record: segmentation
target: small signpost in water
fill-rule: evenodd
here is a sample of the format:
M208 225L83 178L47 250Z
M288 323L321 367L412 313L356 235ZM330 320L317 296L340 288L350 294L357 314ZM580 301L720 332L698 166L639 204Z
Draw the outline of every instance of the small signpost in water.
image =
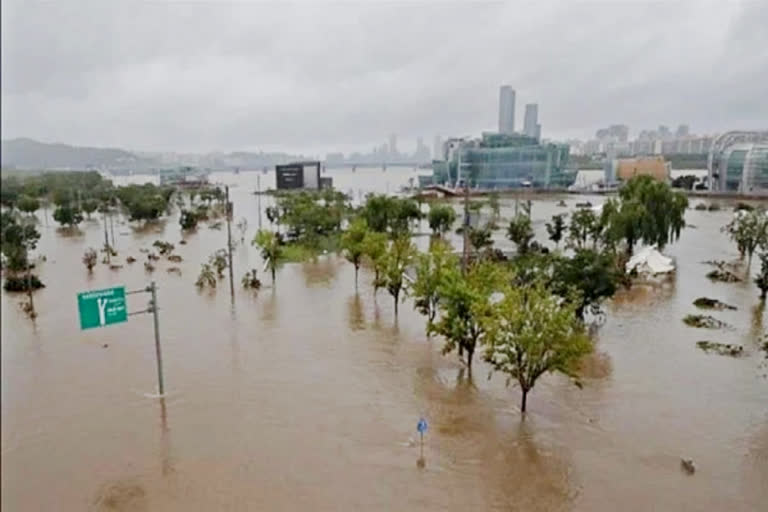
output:
M428 428L428 424L426 420L422 417L419 421L417 425L417 430L420 435L420 457L419 462L422 467L423 465L423 437Z
M158 388L160 397L164 395L164 388L161 350L159 336L159 319L156 292L157 288L154 280L150 285L142 289L126 292L124 286L78 293L77 297L81 330L106 326L127 321L128 316L146 313L153 313L158 379ZM126 294L151 293L151 299L147 309L131 313L127 312Z

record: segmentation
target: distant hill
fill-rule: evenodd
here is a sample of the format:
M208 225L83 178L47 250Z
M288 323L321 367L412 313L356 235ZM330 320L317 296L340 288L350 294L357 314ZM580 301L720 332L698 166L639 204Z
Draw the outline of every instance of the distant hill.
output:
M124 150L111 148L80 147L63 144L50 144L24 138L2 141L0 151L0 162L3 167L22 169L83 169L95 167L99 168L142 167L148 163L146 159Z
M213 169L232 169L255 170L281 163L305 158L284 153L244 152L196 154L166 153L137 153L115 148L98 148L46 143L26 138L1 141L0 162L3 168L28 169L94 169L116 171L145 171L153 169L189 166Z

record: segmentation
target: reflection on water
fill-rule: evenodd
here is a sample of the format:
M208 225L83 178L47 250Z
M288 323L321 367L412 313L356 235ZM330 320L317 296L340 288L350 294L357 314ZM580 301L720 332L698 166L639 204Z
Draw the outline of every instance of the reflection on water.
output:
M582 362L582 390L558 375L542 377L528 398L530 411L523 420L519 413L519 389L497 374L486 380L489 369L478 357L472 381L454 354L441 356L442 339L426 337L423 319L406 300L395 320L391 295L382 290L374 297L371 270L361 268L359 290L355 293L353 268L341 258L328 256L311 263L284 265L277 273L276 287L262 271L263 288L257 292L237 286L233 303L225 277L216 290L198 292L193 282L210 253L226 245L226 232L202 228L181 238L177 215L140 229L121 228L119 263L131 254L139 260L114 272L99 263L90 276L80 261L85 248L103 244L103 225L85 222L77 235L65 236L45 228L37 251L49 259L39 266L46 288L34 294L39 316L33 324L17 307L20 296L2 293L2 508L10 510L548 510L609 511L625 508L640 510L761 510L768 501L768 381L762 352L753 349L742 359L703 354L694 344L702 337L753 347L765 328L765 311L752 284L732 285L706 281L702 259L734 259L736 251L720 231L731 213L690 211L687 220L698 227L666 250L680 265L674 279L621 290L607 308L605 322L596 333L596 353ZM132 290L147 284L142 251L160 238L175 244L182 263L159 260L152 275L160 287L161 333L168 398L145 399L156 383L151 319L143 314L117 326L80 332L75 297L80 290L122 285ZM342 190L394 190L414 173L390 168L385 175L360 169L356 173L329 171ZM237 216L248 218L248 241L259 225L254 173L212 176L230 185ZM680 322L700 295L738 306L737 310L711 313L736 328L703 333ZM538 239L546 240L544 221L584 197L534 197L533 212ZM263 265L256 248L244 243L235 249L235 278ZM416 423L421 415L429 420L421 469ZM691 457L699 468L692 478L679 471L680 457ZM129 295L129 310L144 308L144 298ZM515 201L503 200L502 216L511 217ZM497 239L502 249L512 246L500 231ZM167 273L171 265L181 268L181 276Z

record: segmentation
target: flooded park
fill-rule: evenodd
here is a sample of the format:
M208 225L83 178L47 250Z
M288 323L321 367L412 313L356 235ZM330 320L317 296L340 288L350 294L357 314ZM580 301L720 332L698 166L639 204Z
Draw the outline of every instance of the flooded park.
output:
M340 256L328 253L312 261L281 265L274 288L251 241L273 199L253 191L274 187L274 173L212 173L211 182L229 186L236 219L247 218L246 233L233 232L235 292L231 298L226 277L213 290L195 288L197 273L210 254L226 246L227 232L202 223L194 233L181 234L178 211L146 226L120 218L114 225L118 270L99 263L89 275L81 261L86 248L102 246L104 229L97 216L80 224L79 234L63 233L39 210L38 275L47 286L33 294L38 317L32 322L17 305L25 296L2 291L2 510L210 511L215 510L494 510L547 511L698 510L756 511L768 509L768 359L760 347L768 325L754 282L712 282L705 260L733 260L739 252L721 229L734 216L730 206L714 212L692 208L707 199L692 199L680 240L664 249L678 267L671 277L622 289L604 305L605 316L593 333L595 351L581 363L581 387L560 375L545 375L533 391L526 416L520 415L519 391L477 356L471 380L455 353L441 355L442 340L425 334L425 319L407 298L395 319L391 297L383 290L374 295L371 272L363 265L357 292L353 266ZM131 315L126 323L82 332L78 321L77 293L124 284L127 291L145 288L153 279L157 284L166 397L158 399L152 315ZM419 174L412 169L329 169L335 187L358 200L367 192L394 193ZM577 195L541 196L533 198L531 213L537 240L546 241L545 222L555 214L574 211L578 202L602 203L605 197ZM692 302L699 297L712 297L737 308L712 314L728 325L719 331L689 327L681 319L698 311ZM141 264L156 239L174 243L182 262L159 261L150 275ZM745 347L739 358L708 353L696 345L703 339ZM240 287L240 277L255 267L265 284L258 292ZM147 309L147 294L128 295L128 312ZM422 466L416 424L422 416L428 421ZM508 220L515 208L514 198L501 197L501 217ZM115 184L142 183L153 176L114 177ZM501 250L515 247L499 229L493 240ZM695 460L695 474L681 470L681 458ZM429 245L427 234L413 238L420 249ZM125 265L128 255L140 261Z

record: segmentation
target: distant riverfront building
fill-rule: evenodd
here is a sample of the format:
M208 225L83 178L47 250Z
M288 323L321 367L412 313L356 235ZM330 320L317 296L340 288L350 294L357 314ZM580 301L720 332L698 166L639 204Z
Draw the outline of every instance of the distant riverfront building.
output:
M499 108L498 131L502 134L510 134L514 133L515 117L515 98L516 94L514 89L509 85L503 85L500 89Z
M730 192L745 194L768 194L768 131L758 132L744 132L732 131L719 136L713 143L709 154L708 163L709 181L711 189L715 191Z
M449 139L446 143L444 150L447 160L433 161L433 183L453 186L462 183L470 175L473 186L486 189L527 187L546 188L564 188L573 183L576 173L566 171L569 151L568 145L551 143L543 144L533 137L519 134L511 134L483 133L481 138L471 140Z

